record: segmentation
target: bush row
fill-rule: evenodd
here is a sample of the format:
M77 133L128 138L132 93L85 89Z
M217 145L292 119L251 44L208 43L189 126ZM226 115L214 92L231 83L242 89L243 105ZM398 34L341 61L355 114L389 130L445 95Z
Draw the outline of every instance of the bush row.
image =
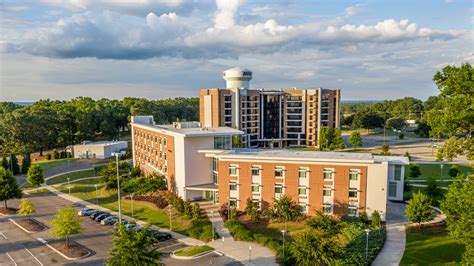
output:
M67 152L63 150L64 151L59 152L58 150L55 150L51 153L46 154L46 159L48 160L63 159L68 158L72 158L73 156L71 152Z
M240 222L234 219L232 219L225 222L224 225L230 232L236 240L249 241L254 241L260 244L268 247L273 250L278 254L281 252L281 242L270 237L264 234L258 233L253 233L249 230Z

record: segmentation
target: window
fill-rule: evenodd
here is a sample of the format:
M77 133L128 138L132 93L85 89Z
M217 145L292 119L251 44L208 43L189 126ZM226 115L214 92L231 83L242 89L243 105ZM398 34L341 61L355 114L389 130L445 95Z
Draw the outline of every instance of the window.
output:
M349 193L349 198L357 198L357 191L355 190L350 190Z
M235 165L230 165L229 168L229 175L234 176L238 175L237 174L237 166Z
M323 176L325 180L328 180L333 178L333 169L324 168L326 169L323 170Z
M227 150L232 148L232 141L231 136L218 136L214 137L214 149L222 149Z
M301 195L306 195L307 189L306 187L299 187L298 190L298 194Z
M213 172L213 182L214 184L218 184L218 173L217 172Z
M275 192L276 194L280 194L283 193L283 185L279 184L277 185L275 185Z
M258 184L253 183L252 186L252 192L259 192L260 185Z
M397 195L397 183L395 182L389 182L389 197L396 197Z
M237 199L232 199L232 197L229 201L230 207L232 208L236 208L237 206Z
M218 172L218 160L219 159L215 158L213 160L213 171Z
M237 189L237 183L233 182L231 183L229 183L229 189L232 191L236 191Z
M252 171L251 169L252 173L252 176L260 176L260 168L257 166L252 166Z
M332 190L330 189L324 189L323 192L323 196L332 196Z
M306 213L307 209L307 207L305 203L300 203L298 204L300 212L302 213Z
M253 203L255 207L260 208L260 200L258 199L252 199L252 203Z
M331 214L332 212L332 206L330 205L323 205L323 213L326 214Z
M401 180L401 176L402 172L401 171L402 166L400 165L395 165L395 167L394 180L399 181Z
M357 215L357 206L351 206L351 204L348 208L348 216L352 217L356 217Z
M307 178L307 173L309 172L307 168L300 168L299 171L299 178Z
M349 180L353 180L357 181L359 178L360 173L359 170L350 170L349 176Z
M284 168L282 167L276 167L275 170L275 177L278 177L283 178L284 176Z

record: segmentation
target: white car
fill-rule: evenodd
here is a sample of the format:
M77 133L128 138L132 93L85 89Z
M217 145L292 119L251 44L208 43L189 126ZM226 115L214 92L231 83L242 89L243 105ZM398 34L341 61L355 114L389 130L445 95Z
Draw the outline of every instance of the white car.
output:
M90 215L93 211L97 211L95 209L89 208L85 208L81 209L79 212L78 210L78 215L81 216L86 216Z

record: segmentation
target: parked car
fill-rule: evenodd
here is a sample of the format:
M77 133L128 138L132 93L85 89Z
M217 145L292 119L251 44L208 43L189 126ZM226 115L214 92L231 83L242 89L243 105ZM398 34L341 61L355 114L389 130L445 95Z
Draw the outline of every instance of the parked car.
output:
M125 229L127 232L132 230L139 231L142 229L142 226L139 225L135 223L129 223L125 225Z
M112 216L112 215L108 213L103 213L105 214L102 214L98 216L94 219L95 221L100 222L104 219L110 216Z
M87 216L94 212L95 211L97 210L90 208L85 208L81 209L79 212L78 210L78 215L81 216Z
M152 230L151 229L150 234L154 237L160 242L172 239L172 238L171 234L165 232L155 231L157 230Z
M111 225L115 224L118 220L119 218L116 216L110 216L106 218L101 221L101 224L104 225Z
M100 211L95 211L97 212L92 212L94 213L90 214L90 218L93 220L95 220L96 217L105 213L106 212Z

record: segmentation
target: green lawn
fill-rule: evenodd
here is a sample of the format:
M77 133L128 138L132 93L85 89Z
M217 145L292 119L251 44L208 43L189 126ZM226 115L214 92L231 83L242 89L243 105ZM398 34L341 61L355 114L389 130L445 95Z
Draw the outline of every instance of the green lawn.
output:
M82 178L91 177L96 176L96 173L94 169L84 169L86 170L77 171L70 173L65 173L57 176L45 182L49 185L56 184L64 182L67 182L67 178L70 178L70 182L71 181Z
M176 252L175 253L176 255L185 257L189 257L198 255L206 252L214 250L215 249L207 245L202 245L200 246L195 246L183 249Z
M34 189L26 191L29 193L27 194L40 194L49 193L51 192L47 189L45 188L41 188L39 189Z
M451 179L451 178L448 174L449 169L454 166L457 166L460 171L465 174L469 172L474 173L474 168L469 166L470 165L454 164L445 164L443 167L441 176L441 169L440 165L436 164L418 164L420 167L421 172L421 176L416 179L427 179L428 177L432 177L438 179ZM408 176L409 171L409 167L405 167L405 173L406 179L411 179Z
M463 245L458 243L448 236L444 226L438 225L434 225L421 231L414 227L406 225L406 229L407 237L406 248L402 259L400 265L422 265L445 264L458 264L461 260L464 249Z
M90 179L81 181L71 184L71 195L92 203L99 205L114 211L118 211L117 192L114 190L106 190L103 183L96 179ZM169 212L166 210L161 210L157 208L152 204L147 202L141 202L133 201L133 217L140 220L165 228L169 228ZM187 235L187 232L190 228L190 221L179 215L176 212L172 212L172 223L173 231ZM122 212L127 215L132 216L132 201L126 200L124 194L121 202ZM67 184L65 185L55 187L63 193L70 193ZM98 184L98 189L96 193L95 185Z
M48 160L42 160L33 162L33 164L38 164L42 166L44 171L61 168L68 166L68 161L72 162L78 160L77 158L70 158L66 159Z

